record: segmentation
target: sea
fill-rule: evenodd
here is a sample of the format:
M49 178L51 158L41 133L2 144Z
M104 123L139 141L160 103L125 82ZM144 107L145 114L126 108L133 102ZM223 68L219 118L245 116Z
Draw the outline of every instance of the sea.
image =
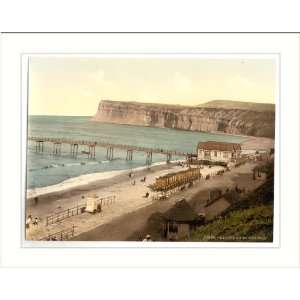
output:
M197 144L201 141L209 141L242 142L245 137L180 130L165 128L157 128L94 122L90 121L91 117L79 116L29 116L28 121L28 136L64 138L79 140L86 140L96 142L106 142L172 150L176 150L181 152L196 153ZM120 171L129 170L134 170L138 168L146 167L146 154L141 152L133 152L133 161L126 161L126 150L114 150L114 160L107 161L105 148L96 147L96 155L95 159L89 159L82 151L88 151L88 146L80 146L77 158L70 156L70 145L63 145L61 155L53 155L53 145L49 143L44 143L44 153L37 153L35 147L35 142L29 141L27 151L27 190L33 190L39 188L61 185L71 181L76 183L76 179L89 178L97 172L97 178L107 178L112 176ZM153 154L152 160L154 164L163 164L166 160L166 156L161 154ZM184 157L172 157L172 160L182 160Z

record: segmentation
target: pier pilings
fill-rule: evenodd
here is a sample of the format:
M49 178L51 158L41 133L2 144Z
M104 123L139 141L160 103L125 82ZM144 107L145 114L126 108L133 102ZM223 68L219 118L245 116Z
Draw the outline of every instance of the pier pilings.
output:
M36 143L36 152L43 152L44 150L44 141L42 140L37 140Z
M96 155L95 157L95 145L89 145L89 151L88 158L91 159L95 159Z
M75 144L70 144L70 152L71 156L76 157L77 157L78 153L78 146L79 148L78 144L73 143Z
M147 152L146 159L146 163L147 165L151 165L152 163L152 152Z
M127 150L126 159L128 161L132 161L133 157L133 150Z
M52 150L53 155L61 155L62 143L60 142L54 142L53 145L53 152Z
M152 148L132 145L128 145L108 142L100 141L76 140L64 138L46 137L38 137L32 136L27 139L35 142L35 150L38 154L44 152L44 142L54 146L52 150L53 155L58 156L62 154L62 144L66 145L70 145L70 157L76 157L80 154L88 155L88 159L95 159L96 155L96 147L106 148L107 152L106 155L106 159L110 161L114 159L114 149L122 150L126 150L126 161L133 161L133 152L142 152L146 154L146 165L152 165L152 157L153 153L167 156L166 157L166 162L169 163L173 156L179 156L186 157L187 163L189 163L190 158L190 154L174 150L158 148ZM79 146L83 146L88 147L88 151L79 151Z
M166 158L166 162L169 163L170 163L170 162L172 158L172 157L171 153L167 153Z
M114 148L112 147L108 147L107 150L107 155L106 156L107 160L113 160L114 156Z

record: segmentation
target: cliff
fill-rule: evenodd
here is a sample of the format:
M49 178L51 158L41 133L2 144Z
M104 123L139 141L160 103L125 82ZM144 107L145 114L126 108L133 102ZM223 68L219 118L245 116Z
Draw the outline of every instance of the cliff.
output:
M275 104L268 103L248 102L241 101L223 100L213 100L206 103L197 106L200 107L209 107L216 108L235 109L239 109L255 111L271 111L275 112Z
M275 112L271 110L269 111L259 111L247 109L234 109L207 107L158 104L102 100L99 105L98 110L91 121L142 126L165 128L171 128L196 131L210 132L214 132L218 131L233 134L249 135L253 136L268 137L274 138L275 124Z

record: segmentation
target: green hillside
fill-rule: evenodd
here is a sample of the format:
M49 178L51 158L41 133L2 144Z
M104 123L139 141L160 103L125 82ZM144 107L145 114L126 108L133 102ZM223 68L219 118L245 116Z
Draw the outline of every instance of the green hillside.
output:
M191 239L193 241L215 241L217 242L228 241L260 242L273 242L273 213L274 191L274 167L273 162L259 168L261 172L266 172L267 176L266 182L255 190L247 195L243 198L233 202L231 206L220 215L210 222L198 228L192 232Z

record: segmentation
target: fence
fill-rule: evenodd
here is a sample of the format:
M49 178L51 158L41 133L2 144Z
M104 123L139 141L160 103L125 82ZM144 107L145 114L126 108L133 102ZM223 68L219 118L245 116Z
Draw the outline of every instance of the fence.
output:
M61 241L68 240L74 236L75 231L75 227L73 224L72 227L67 229L56 232L57 233L50 234L40 239L42 242L42 240L47 241Z
M87 205L82 205L74 207L73 207L54 214L46 217L46 226L50 225L51 224L57 223L67 218L84 213L86 206Z
M60 222L65 219L74 216L79 215L84 213L86 209L86 203L82 205L76 206L48 216L46 218L46 226ZM115 201L116 197L117 196L106 196L108 197L99 198L97 199L97 203L101 205L101 207L106 206L111 204Z
M110 196L106 197L100 198L97 200L97 203L100 203L102 207L108 205L109 205L115 202L116 196Z

